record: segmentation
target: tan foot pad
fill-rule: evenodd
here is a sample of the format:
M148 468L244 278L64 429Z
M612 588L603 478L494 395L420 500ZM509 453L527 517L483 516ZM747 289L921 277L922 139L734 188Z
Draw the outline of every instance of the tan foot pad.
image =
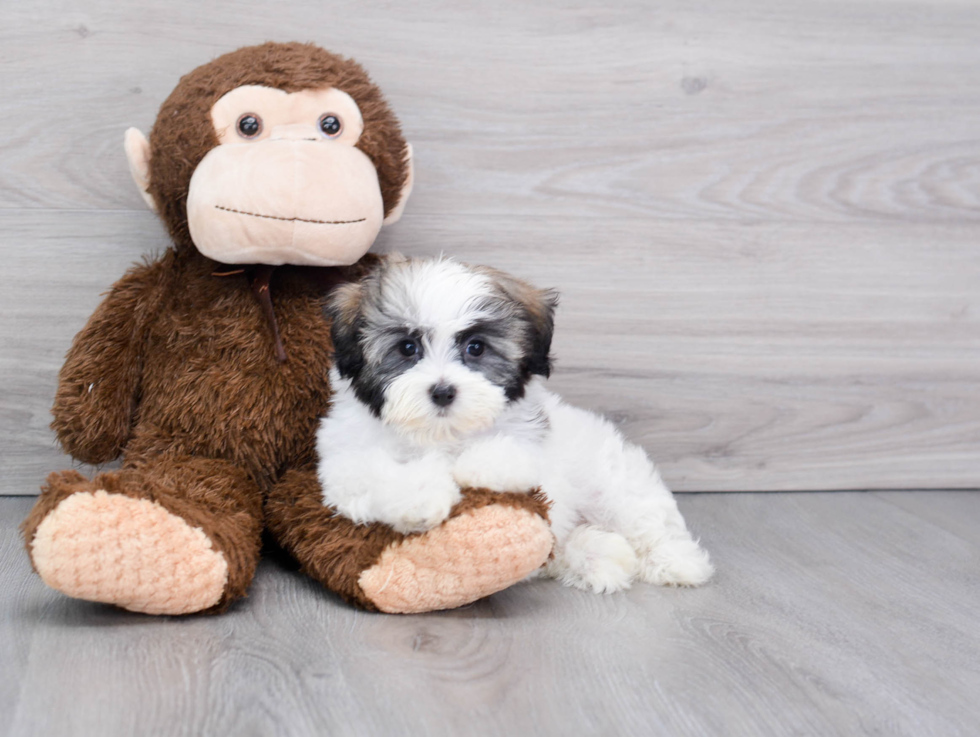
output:
M78 492L62 501L40 524L31 545L32 557L36 569L46 584L72 597L113 604L135 612L175 615L205 610L220 601L227 581L228 567L223 555L212 548L212 542L200 528L191 527L186 521L153 502L100 491Z
M366 595L381 611L392 613L417 613L458 607L504 589L521 580L545 563L552 549L553 537L546 520L526 510L502 505L492 505L459 515L422 536L408 538L401 544L385 550L378 562L360 575L359 584Z

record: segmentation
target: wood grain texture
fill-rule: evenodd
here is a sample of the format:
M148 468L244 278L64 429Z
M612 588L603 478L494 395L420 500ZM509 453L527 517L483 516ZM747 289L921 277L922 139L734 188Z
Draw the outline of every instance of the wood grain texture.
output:
M943 529L949 534L957 536L970 543L980 545L980 527L977 523L980 518L980 494L955 491L940 491L933 495L909 494L901 492L884 491L876 492L876 496Z
M547 226L526 217L497 226L493 236L468 231L468 220L407 214L404 232L387 234L381 243L415 253L438 253L433 244L451 242L460 258L491 262L563 292L555 344L557 370L552 383L569 401L607 414L656 457L669 484L680 490L771 490L775 489L951 487L976 485L980 428L980 330L969 315L980 278L980 253L969 225L756 225L739 228L693 223L681 234L661 224L631 221L610 226L586 218ZM165 247L162 229L148 212L0 211L0 244L10 245L8 267L24 273L36 269L36 251L18 251L13 245L41 230L40 247L60 254L59 266L43 281L16 279L0 295L0 328L10 337L1 360L11 388L2 410L3 469L8 493L34 493L46 471L66 465L48 431L48 405L62 354L109 284L142 251ZM926 233L941 233L940 245L927 254L915 246ZM527 247L553 237L565 245L560 259L550 250ZM593 241L608 237L607 259L595 262ZM929 274L937 254L952 267L949 273ZM841 231L847 232L847 248L826 246ZM101 272L85 267L92 259L106 266ZM869 261L880 265L873 273L860 270Z
M819 3L802 0L739 0L711 9L676 0L653 5L641 0L594 8L566 0L544 4L501 2L477 8L433 1L421 6L299 2L286 5L142 1L122 7L108 0L72 3L61 1L4 8L3 112L14 133L4 138L0 206L137 209L140 205L119 152L126 126L150 127L157 108L182 74L223 51L251 42L310 38L362 60L391 98L419 155L418 188L411 208L420 213L626 216L630 214L677 219L734 219L980 221L980 148L975 125L980 109L980 79L977 74L980 14L971 3L871 1Z
M563 734L780 736L790 734L974 735L980 728L980 647L976 634L978 544L873 493L681 495L680 507L719 565L718 579L702 590L679 590L640 585L626 593L598 597L542 580L523 584L466 608L446 613L402 617L359 613L332 598L310 580L269 560L262 563L250 597L221 617L154 619L68 599L44 587L29 569L13 527L31 505L28 499L0 499L0 656L0 734L16 737L38 734L154 734L425 735ZM978 492L906 492L895 495L910 506L940 503L951 513L978 526Z
M626 1L602 9L565 0L544 4L504 2L468 7L430 0L418 5L296 2L285 5L138 1L52 2L0 6L0 108L6 132L0 141L0 245L7 287L0 294L0 359L8 389L0 406L0 465L6 493L33 493L47 472L66 465L46 427L57 368L70 341L106 289L132 261L166 244L130 181L120 142L129 124L147 129L180 74L228 49L268 39L309 39L362 60L389 96L416 148L417 185L404 220L383 235L378 248L453 255L500 266L561 290L556 387L572 401L607 413L660 461L668 483L685 490L968 488L980 486L980 79L980 9L968 2L741 0L714 6Z

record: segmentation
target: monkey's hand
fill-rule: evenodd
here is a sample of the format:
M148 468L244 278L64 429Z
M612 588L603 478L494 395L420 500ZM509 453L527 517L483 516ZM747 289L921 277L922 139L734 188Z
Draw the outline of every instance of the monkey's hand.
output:
M115 285L74 340L59 375L58 386L52 411L54 419L51 425L65 451L81 461L94 464L107 462L118 456L130 435L139 395L142 367L141 354L145 317L153 312L152 297L160 268L158 263L134 267Z

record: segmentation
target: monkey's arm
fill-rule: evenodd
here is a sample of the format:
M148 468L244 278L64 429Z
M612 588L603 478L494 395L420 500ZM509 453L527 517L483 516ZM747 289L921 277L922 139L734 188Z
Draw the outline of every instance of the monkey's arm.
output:
M133 267L111 290L73 341L61 371L52 412L54 419L51 426L64 450L77 459L89 463L102 463L117 458L130 435L141 384L143 329L148 315L152 314L161 264L157 262Z

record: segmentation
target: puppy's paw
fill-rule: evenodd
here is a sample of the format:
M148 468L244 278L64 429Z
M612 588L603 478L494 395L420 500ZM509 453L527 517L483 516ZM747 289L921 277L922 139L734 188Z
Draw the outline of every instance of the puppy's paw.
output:
M448 475L436 475L429 477L421 477L416 480L416 486L385 521L397 531L406 534L427 531L439 525L449 517L452 508L461 498L459 487Z
M639 563L639 578L645 582L659 585L696 587L706 583L714 573L714 567L707 552L692 539L685 538L662 538L654 544L641 545Z
M605 531L589 525L581 525L573 530L565 542L556 549L554 559L548 563L548 573L558 579L564 584L599 593L611 593L629 588L638 568L638 561L635 551L626 538L619 534Z
M480 442L466 449L458 458L453 469L453 476L459 486L463 487L482 488L502 492L526 492L541 485L540 459L531 451L513 439L505 436L497 436L488 440Z

